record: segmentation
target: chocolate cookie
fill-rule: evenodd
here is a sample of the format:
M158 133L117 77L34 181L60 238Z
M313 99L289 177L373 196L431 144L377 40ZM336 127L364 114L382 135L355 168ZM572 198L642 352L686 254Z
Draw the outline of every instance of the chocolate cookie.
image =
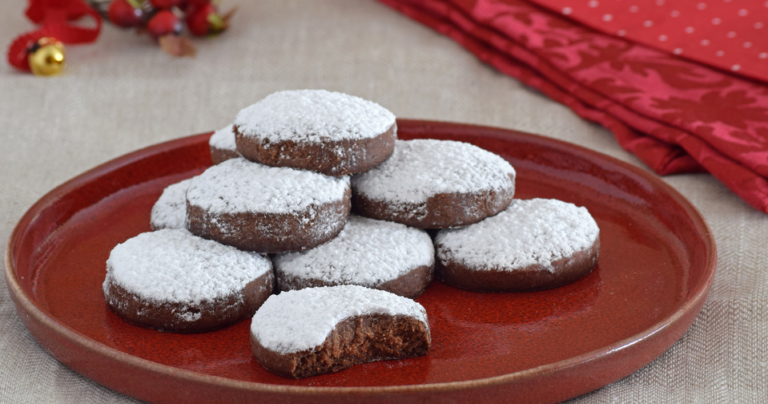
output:
M187 227L193 234L244 250L268 253L299 251L314 247L335 237L345 224L350 210L350 192L349 177L334 178L313 172L280 167L270 167L237 157L211 167L191 181L186 195L187 205Z
M209 147L213 164L218 164L229 159L240 157L236 147L235 136L232 123L226 127L216 131L212 135L209 140Z
M268 370L284 377L300 378L339 371L360 363L391 359L399 359L427 354L431 344L431 337L426 312L422 306L412 300L383 291L349 285L332 287L312 288L286 292L270 297L254 316L251 325L251 345L257 361Z
M278 289L282 291L302 289L309 287L345 285L356 285L383 290L405 297L414 298L422 293L433 278L434 264L434 249L430 236L424 231L396 223L376 220L352 215L337 237L326 243L304 252L280 254L273 258Z
M150 225L153 230L157 230L166 228L171 229L184 229L186 218L186 192L189 186L191 179L187 179L171 185L165 188L163 192L153 207L151 213Z
M235 118L235 133L238 152L250 160L272 166L290 167L315 171L334 176L338 176L362 172L377 166L391 155L396 137L395 116L386 109L375 103L350 95L322 90L296 90L277 92L240 111Z
M371 218L394 221L415 227L430 229L465 226L496 214L508 206L514 195L515 171L510 164L499 156L464 142L419 139L408 141L397 141L393 155L384 163L368 172L357 175L352 178L354 212Z
M597 264L600 247L598 226L586 208L553 199L534 199L530 200L514 200L506 210L495 216L461 229L440 230L434 240L437 252L436 277L449 285L462 289L481 292L509 292L541 290L558 287L575 281L589 274Z
M111 251L107 264L107 273L103 286L107 306L118 315L130 323L163 331L186 333L209 331L223 327L252 316L272 292L274 280L271 262L258 254L242 251L194 236L185 230L175 229L164 229L158 231L141 234L118 245Z

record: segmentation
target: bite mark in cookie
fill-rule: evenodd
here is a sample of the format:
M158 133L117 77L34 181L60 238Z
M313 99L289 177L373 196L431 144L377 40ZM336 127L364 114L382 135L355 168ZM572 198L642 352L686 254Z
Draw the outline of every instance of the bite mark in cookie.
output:
M412 300L383 291L350 285L344 286L313 288L285 292L271 297L254 316L251 325L251 341L254 354L258 362L267 369L282 376L300 378L338 371L360 363L377 360L398 359L426 354L431 344L429 325L424 307Z

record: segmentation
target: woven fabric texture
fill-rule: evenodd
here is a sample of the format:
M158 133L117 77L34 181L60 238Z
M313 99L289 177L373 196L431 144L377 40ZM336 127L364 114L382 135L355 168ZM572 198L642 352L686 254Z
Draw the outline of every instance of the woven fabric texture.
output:
M238 1L240 8L232 23L232 29L219 38L196 40L197 58L173 60L161 52L148 39L107 25L96 44L69 47L67 73L57 78L39 78L17 72L5 64L0 67L0 185L0 240L5 244L16 222L37 199L59 184L96 165L126 153L155 143L226 126L240 108L280 89L320 88L351 93L380 103L401 117L457 121L512 128L570 141L640 166L640 160L623 150L605 129L580 119L567 108L487 66L451 40L408 19L378 2L353 0L275 1ZM768 216L750 207L708 174L686 174L663 178L697 205L714 231L720 255L715 282L702 312L686 335L665 354L629 377L572 401L578 403L764 403L768 394ZM10 299L4 278L0 278L0 403L128 403L136 401L95 384L62 366L39 346L23 326ZM24 0L0 1L0 38L10 39L31 28L23 16ZM224 9L236 0L224 0Z

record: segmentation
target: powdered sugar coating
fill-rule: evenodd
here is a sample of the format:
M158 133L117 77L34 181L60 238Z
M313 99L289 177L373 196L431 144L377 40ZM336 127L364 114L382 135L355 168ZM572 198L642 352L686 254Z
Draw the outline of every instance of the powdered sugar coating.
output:
M554 270L552 263L589 248L596 242L599 236L599 228L587 209L573 204L553 199L533 199L529 200L514 200L505 211L476 223L460 229L440 230L435 239L438 261L445 262L449 260L477 270L491 270L512 271L538 264L550 271Z
M303 252L280 254L273 258L276 271L286 277L301 280L319 280L333 284L354 284L369 287L374 287L399 277L421 266L432 266L434 262L434 249L430 236L424 231L396 223L377 220L351 215L343 230L333 240L314 248Z
M224 128L218 130L213 133L209 140L209 146L218 149L232 151L237 151L236 147L234 129L233 131L234 125L230 124Z
M211 213L230 214L250 212L259 213L291 214L305 210L311 205L321 205L341 201L350 185L349 177L331 177L312 172L283 167L271 167L248 161L242 158L235 158L211 167L202 174L192 180L186 195L187 202Z
M278 295L270 296L252 318L251 333L263 347L281 354L287 354L316 348L323 343L339 322L352 317L373 314L381 314L412 317L422 322L429 328L426 311L420 304L412 300L387 292L354 285L345 285L330 287L312 288L283 292Z
M159 303L181 303L198 305L202 302L227 297L242 290L247 284L271 270L272 266L268 259L256 253L241 251L235 248L197 237L185 230L175 229L164 229L153 232L143 233L116 246L111 252L107 262L107 274L103 287L106 294L110 281L142 299Z
M357 97L341 93L322 90L288 90L271 94L262 100L241 110L236 117L234 123L243 137L251 137L270 142L295 141L317 143L340 140L373 138L382 134L395 124L395 116L389 111L376 103Z
M152 209L150 223L153 230L157 230L166 228L171 229L184 229L186 218L186 193L190 183L191 179L187 179L166 187Z
M426 139L418 139L407 141L396 140L394 153L387 161L370 171L353 176L352 185L355 191L371 200L396 204L425 204L429 198L442 193L474 193L482 191L510 189L514 185L508 175L515 175L515 170L509 163L497 155L470 144L462 142Z

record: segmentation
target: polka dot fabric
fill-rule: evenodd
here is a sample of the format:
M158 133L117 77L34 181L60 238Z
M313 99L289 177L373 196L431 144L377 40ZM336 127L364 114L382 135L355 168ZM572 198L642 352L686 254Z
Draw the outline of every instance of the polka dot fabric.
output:
M529 0L579 22L608 34L625 38L664 51L755 79L768 82L768 1L764 0L545 0Z

